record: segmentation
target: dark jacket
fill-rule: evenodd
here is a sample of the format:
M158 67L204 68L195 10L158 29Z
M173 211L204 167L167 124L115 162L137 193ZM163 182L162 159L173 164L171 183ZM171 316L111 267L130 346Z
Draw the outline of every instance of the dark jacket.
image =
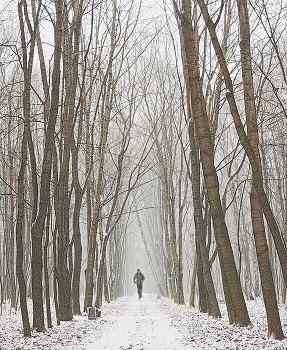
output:
M140 284L145 280L145 276L141 273L143 272L137 272L134 276L133 278L134 282L135 283Z

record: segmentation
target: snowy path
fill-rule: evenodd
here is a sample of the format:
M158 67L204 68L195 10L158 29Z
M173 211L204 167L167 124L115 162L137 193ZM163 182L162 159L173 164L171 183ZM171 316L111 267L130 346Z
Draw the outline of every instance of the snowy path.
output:
M178 350L187 349L184 345L184 340L178 329L172 326L171 320L163 309L164 303L160 302L154 296L144 295L140 301L136 296L128 298L121 298L114 306L104 318L105 323L100 336L91 340L91 345L86 348L90 350L95 349L95 344L97 344L97 348L102 350L106 349L113 350L119 349L124 350L128 349L137 350Z
M266 316L262 300L248 301L247 305L252 323L251 327L236 327L229 325L224 302L220 304L223 319L215 319L199 312L197 308L190 308L186 305L178 305L166 298L157 299L156 296L144 294L142 299L138 300L137 295L122 297L108 304L104 304L102 308L102 316L96 320L88 320L86 315L80 316L75 316L74 320L69 322L61 322L60 326L55 326L43 333L33 332L32 338L23 338L21 316L20 312L15 313L7 306L1 310L0 321L0 350L49 350L190 350L194 349L201 350L242 350L248 349L257 350L266 349L279 350L287 349L287 339L279 341L267 338ZM287 305L279 305L280 313L284 333L287 337ZM53 314L53 324L55 325L55 314ZM31 302L29 306L31 313Z

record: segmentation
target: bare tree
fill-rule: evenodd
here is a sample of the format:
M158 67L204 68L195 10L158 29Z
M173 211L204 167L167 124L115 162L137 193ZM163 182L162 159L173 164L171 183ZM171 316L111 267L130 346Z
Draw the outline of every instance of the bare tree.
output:
M218 179L214 165L214 161L212 149L212 142L209 125L207 117L205 100L202 93L202 82L199 74L198 57L195 36L191 18L191 5L190 1L182 1L182 12L180 12L176 3L174 3L177 13L180 19L184 43L184 47L186 58L188 77L187 85L189 85L191 105L201 153L203 172L208 193L208 198L211 209L211 212L218 250L221 267L222 277L229 318L230 323L237 323L243 326L250 324L250 321L237 272L231 245L226 224L224 218L219 193L219 186Z
M268 255L268 247L266 238L262 211L256 191L253 183L250 197L252 222L259 267L263 296L267 313L268 325L268 334L273 336L277 339L283 339L284 337L281 325L277 303L271 268ZM247 124L247 130L248 136L256 154L258 167L260 168L262 177L261 163L258 146L259 142L257 123L257 118L254 93L251 60L250 39L249 16L248 18L247 2L244 0L237 0L239 16L241 40L240 44L241 48L241 59L243 83L244 93L245 109Z
M42 286L42 240L48 205L49 201L52 158L54 147L54 138L55 126L58 112L60 77L60 70L61 58L63 14L62 13L62 0L55 1L56 16L56 20L54 32L54 64L52 78L52 85L50 111L47 123L43 161L41 169L41 178L39 203L40 203L36 218L31 231L33 245L32 254L32 280L33 302L33 328L36 328L39 332L45 330L44 321Z

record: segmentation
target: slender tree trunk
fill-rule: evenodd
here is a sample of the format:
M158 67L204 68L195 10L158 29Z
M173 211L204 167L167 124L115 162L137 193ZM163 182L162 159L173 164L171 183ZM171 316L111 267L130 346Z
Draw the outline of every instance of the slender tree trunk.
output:
M58 247L58 268L57 272L58 282L58 293L59 303L60 321L67 321L72 319L71 296L71 272L68 266L69 231L69 209L70 205L69 188L69 177L70 141L69 134L70 128L65 125L63 129L69 129L64 131L65 135L63 158L60 168L59 187L59 206L57 211ZM68 123L72 121L64 121Z
M57 265L57 230L55 227L55 230L53 232L53 263L54 267L53 280L53 287L54 297L55 311L56 315L57 325L60 325L60 316L59 311L58 296L58 292L57 285L58 287L57 279L58 281L57 274L57 270L58 272ZM58 224L54 225L57 226L57 225Z
M82 260L82 247L81 243L80 220L80 213L83 195L83 191L80 185L78 175L78 149L73 140L72 151L72 165L73 179L75 191L75 202L73 216L73 239L72 239L74 246L74 264L72 286L73 314L77 315L81 315L80 306L80 280Z
M98 226L99 217L100 213L100 197L102 189L103 173L104 159L107 140L109 120L110 120L108 115L103 116L101 129L100 152L100 163L98 173L97 184L97 188L95 202L95 207L93 219L90 236L88 252L88 257L86 275L86 286L84 307L84 311L90 306L92 306L93 292L93 271L95 259L96 238Z
M207 313L209 309L209 301L206 286L204 279L203 265L200 251L200 247L198 243L196 243L197 269L196 273L197 277L198 289L198 305L200 312Z
M16 290L15 269L15 228L14 224L15 216L15 208L14 197L15 196L11 195L7 202L9 203L9 212L7 217L7 221L9 222L8 228L9 236L8 245L9 243L9 250L8 265L10 281L11 301L11 307L15 309L17 308L17 294ZM14 170L14 166L13 158L11 150L11 142L10 137L11 131L11 127L9 124L8 145L8 150L10 165L9 170L10 184L10 188L14 188L14 176L13 174ZM25 108L24 106L24 113L27 113L27 109L30 109L30 104ZM23 98L25 94L27 98L30 98L30 94L24 92ZM23 99L23 105L28 102ZM24 155L26 152L26 159L27 157L27 150L24 150ZM28 134L28 129L24 131ZM27 141L27 134L25 139ZM24 178L21 179L24 181Z
M73 130L73 119L74 95L77 87L73 85L73 73L71 60L72 40L68 25L68 6L64 1L63 12L63 54L62 58L63 64L63 78L65 89L64 107L61 116L61 131L59 135L61 141L59 147L59 170L60 168L58 183L58 207L56 211L57 218L58 240L58 251L57 255L58 259L58 296L60 320L67 321L72 319L71 298L71 280L70 278L71 272L68 265L68 254L70 239L70 232L69 228L70 224L69 215L70 204L69 185L70 155L70 141Z
M234 96L233 86L229 71L215 31L215 25L210 17L206 6L203 0L197 0L209 31L215 52L218 58L225 81L227 91L226 95L230 108L231 113L238 136L251 164L253 177L253 184L256 190L257 195L260 202L263 213L267 222L273 238L281 265L284 281L287 286L287 261L286 248L281 236L280 232L269 203L268 199L264 190L260 168L260 166L257 161L257 157L249 139L246 134L237 107Z
M52 156L54 148L54 137L55 127L58 111L60 77L60 69L62 38L62 0L55 0L56 14L56 21L54 33L54 40L55 44L54 49L54 64L52 78L52 86L50 112L47 128L46 135L42 168L41 179L40 200L40 204L37 216L31 230L32 240L32 283L33 305L33 327L40 331L45 330L44 321L42 286L42 240L47 210L50 191L51 166L52 162Z
M164 196L163 204L164 203L163 213L164 217L163 216L164 226L165 247L166 249L166 267L168 283L169 291L169 296L173 299L177 298L176 297L176 291L173 278L172 279L173 264L171 248L169 232L168 225L168 217L167 210L166 195L162 195Z
M75 144L74 138L75 112L75 105L78 77L79 41L81 30L82 11L81 6L82 3L77 0L72 3L73 14L72 23L70 29L68 26L69 9L65 6L65 12L63 50L65 54L63 56L63 66L66 91L64 108L62 116L62 130L63 148L60 167L59 188L59 198L58 219L57 217L59 237L58 256L59 261L58 268L58 285L60 316L61 320L72 320L72 263L68 267L68 255L70 243L69 230L70 195L69 184L70 154L74 152L73 161L77 163L77 154L78 150ZM79 281L79 277L81 265L81 246L79 225L76 222L76 217L79 213L81 205L81 199L82 195L78 179L75 178L77 170L77 164L72 164L73 172L73 176L76 194L76 199L74 217L73 223L74 233L72 240L75 245L75 266L76 270L75 279ZM77 313L80 312L79 302L75 302L75 307L77 304ZM80 284L75 282L74 289L76 286ZM81 121L79 125L79 131L81 128Z
M190 290L189 305L191 307L195 307L195 286L196 282L197 264L197 255L195 251L194 262L193 270L192 274Z
M24 134L27 133L27 126L25 126L23 135L22 144L22 158L21 165L18 177L18 209L16 227L16 241L17 247L16 268L16 272L19 286L20 298L20 302L24 335L26 337L30 337L31 333L26 298L27 300L26 291L26 284L24 276L23 265L23 251L22 232L23 228L24 206L24 179L25 171L27 160L27 135Z
M259 199L254 186L254 176L250 198L251 204L251 211L253 230L260 274L263 297L267 314L268 326L268 334L273 336L277 339L284 339L277 303L270 262L268 252L268 247L264 225L263 215ZM240 45L241 51L241 61L243 82L245 109L247 124L247 130L249 139L257 157L257 163L262 180L261 162L258 146L259 142L257 123L257 117L254 94L253 80L251 60L249 19L246 0L237 0L239 16L241 40Z
M111 108L111 104L113 96L112 77L112 66L114 57L115 43L116 17L116 1L114 1L112 26L111 31L111 41L109 61L105 77L104 78L103 87L107 82L106 93L103 103L103 106L101 116L101 126L99 146L99 164L97 180L94 214L91 228L88 251L86 275L86 285L84 307L85 312L88 306L92 306L93 296L93 271L95 259L96 239L100 210L100 200L102 188L104 163L106 150L110 119Z
M103 270L103 276L104 292L104 297L106 302L109 303L110 303L110 297L108 284L107 267L107 262L105 258L105 260Z
M104 159L107 140L109 120L109 116L104 115L102 120L101 131L101 136L99 150L100 148L100 163L98 172L97 185L96 195L95 202L95 207L93 219L90 236L88 252L88 257L86 273L86 287L85 294L84 311L86 311L88 306L92 306L93 292L93 273L95 258L96 238L98 226L100 211L100 197L102 189L103 173Z
M97 289L95 305L96 308L100 308L102 305L103 286L104 276L104 267L106 256L106 250L109 236L107 234L104 238L102 246L101 257L98 273L97 280Z
M192 184L195 229L197 255L199 264L198 266L202 265L202 270L204 274L204 286L206 287L208 304L208 310L209 314L215 317L221 317L221 315L217 300L214 286L211 274L208 251L206 245L206 236L204 228L204 224L200 191L200 170L198 148L196 143L194 122L192 114L192 107L188 98L187 105L189 120L189 138L191 153L191 162ZM204 291L204 287L198 289ZM190 91L188 90L188 96L190 96Z
M178 198L179 196L178 203L178 258L178 263L179 269L178 274L179 296L179 304L184 304L183 279L183 211L186 203L188 184L187 182L188 178L186 175L185 188L185 190L182 195L182 187L183 165L183 150L181 147L181 159L180 174L178 184Z
M74 224L73 222L74 230L74 235L73 239L75 252L73 277L72 286L73 313L76 315L80 315L81 314L80 309L80 277L81 273L82 255L82 250L81 239L79 219L80 215L79 211L75 208L74 211Z
M34 54L35 40L35 32L31 33L31 37L29 59L28 57L26 44L24 23L23 16L22 7L26 5L21 1L18 5L18 13L20 24L23 60L24 82L23 104L24 118L24 127L21 151L21 164L18 179L18 209L16 227L16 241L17 247L16 270L19 285L20 297L20 302L24 332L24 336L31 336L31 332L26 301L26 285L23 268L23 239L22 235L24 231L23 225L24 213L25 189L24 190L25 175L28 158L28 139L30 131L29 122L30 124L30 101L31 79ZM37 198L32 198L36 201L37 201ZM37 28L37 21L35 24ZM14 234L13 239L14 241ZM14 250L13 255L14 257Z
M183 14L178 13L181 23L187 63L187 70L189 79L187 83L191 92L191 103L201 155L203 171L205 182L207 188L208 196L216 239L221 265L222 277L227 279L225 284L224 282L226 301L230 292L231 306L228 302L226 306L230 309L229 318L230 323L235 323L242 326L249 325L250 321L238 275L226 224L224 218L219 192L219 186L218 179L214 165L211 133L206 111L206 105L202 91L202 84L200 74L196 41L191 19L191 7L190 0L183 0Z
M180 271L179 267L179 263L177 249L177 242L175 220L175 196L172 177L173 173L172 170L169 174L168 166L163 158L165 158L161 150L161 147L156 130L155 131L155 141L158 153L161 169L161 174L162 184L164 189L163 193L165 206L166 219L167 221L165 225L165 239L167 254L167 271L169 278L172 297L176 303L183 303L183 295L182 284L180 284L179 275ZM169 149L167 157L171 161L172 154L169 145L165 147ZM166 133L163 137L168 145Z
M46 231L44 247L44 257L43 262L44 272L45 292L46 309L47 313L47 322L48 328L52 328L51 308L50 303L50 286L49 281L48 260L48 250L49 242L50 222L50 206L49 206L47 215L46 226Z

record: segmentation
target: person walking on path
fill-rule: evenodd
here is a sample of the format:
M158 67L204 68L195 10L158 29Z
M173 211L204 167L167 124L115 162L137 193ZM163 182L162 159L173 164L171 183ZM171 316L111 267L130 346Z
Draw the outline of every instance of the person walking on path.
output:
M137 286L137 290L139 298L140 300L142 296L143 286L143 281L145 280L145 276L143 274L140 270L141 269L137 269L137 271L133 278L135 284L136 282Z

